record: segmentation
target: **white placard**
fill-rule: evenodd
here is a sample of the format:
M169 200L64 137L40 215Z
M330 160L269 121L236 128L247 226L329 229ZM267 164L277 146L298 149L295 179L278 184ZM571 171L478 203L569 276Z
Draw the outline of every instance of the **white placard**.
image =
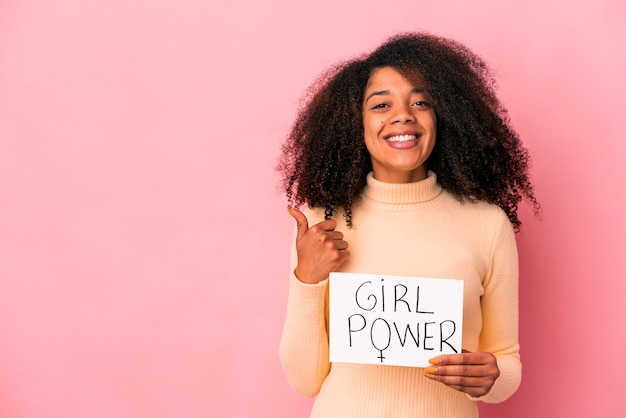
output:
M423 367L428 366L428 360L440 354L460 353L462 348L463 280L425 278L333 272L330 276L330 362L340 362Z

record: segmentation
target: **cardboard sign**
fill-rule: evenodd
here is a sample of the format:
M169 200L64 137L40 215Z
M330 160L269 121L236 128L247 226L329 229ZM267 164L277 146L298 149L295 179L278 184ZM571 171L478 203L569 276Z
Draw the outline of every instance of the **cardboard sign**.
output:
M408 277L332 272L330 276L330 336L330 362L341 362L422 367L428 366L428 360L440 354L460 353L462 348L463 280Z

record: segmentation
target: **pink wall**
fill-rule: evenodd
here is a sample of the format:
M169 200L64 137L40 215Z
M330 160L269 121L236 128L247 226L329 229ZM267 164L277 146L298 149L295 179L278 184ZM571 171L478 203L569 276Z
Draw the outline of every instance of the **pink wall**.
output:
M215 2L36 0L6 0L0 3L0 416L13 418L132 417L304 417L311 404L289 388L278 363L277 348L285 309L287 262L292 228L283 197L276 192L275 159L301 93L316 74L333 62L373 48L387 35L402 30L425 29L461 40L483 55L497 71L503 97L513 121L534 156L534 176L545 213L539 222L524 208L525 230L518 236L521 256L521 334L525 379L518 393L505 404L482 407L482 417L625 417L626 332L625 195L624 141L626 9L620 0L439 2L322 0L305 7L288 0Z

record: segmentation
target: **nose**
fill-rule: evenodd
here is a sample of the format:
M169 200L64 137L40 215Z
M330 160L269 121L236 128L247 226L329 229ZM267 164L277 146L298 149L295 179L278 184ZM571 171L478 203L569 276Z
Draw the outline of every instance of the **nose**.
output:
M392 117L392 123L411 123L415 121L415 118L411 110L410 106L406 105L398 105L394 108L395 112Z

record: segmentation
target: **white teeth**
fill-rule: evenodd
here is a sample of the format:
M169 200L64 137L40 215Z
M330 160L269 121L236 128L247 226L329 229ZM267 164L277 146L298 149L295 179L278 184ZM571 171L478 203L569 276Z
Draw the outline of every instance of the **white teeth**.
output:
M405 142L414 140L418 139L416 135L397 135L399 136L394 136L387 138L387 141L392 142Z

